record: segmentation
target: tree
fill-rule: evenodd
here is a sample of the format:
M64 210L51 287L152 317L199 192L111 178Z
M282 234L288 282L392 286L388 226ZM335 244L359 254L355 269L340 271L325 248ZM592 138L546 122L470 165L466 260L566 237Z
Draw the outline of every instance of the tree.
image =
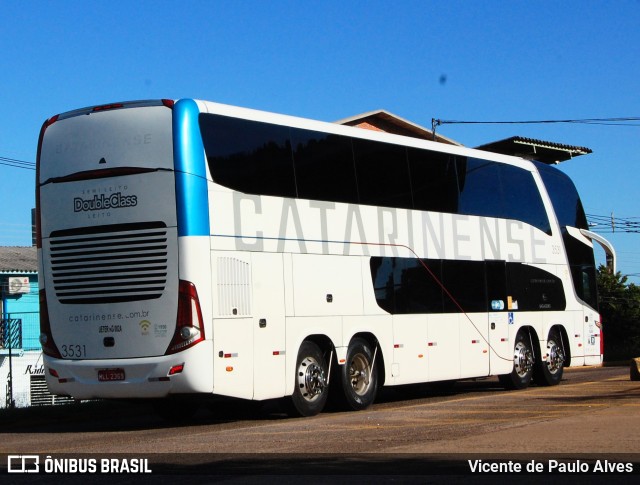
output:
M640 356L640 288L634 284L627 284L628 278L619 272L613 273L602 264L597 270L597 278L599 297L599 309L603 325L604 340L605 344L604 357L606 361L623 360Z

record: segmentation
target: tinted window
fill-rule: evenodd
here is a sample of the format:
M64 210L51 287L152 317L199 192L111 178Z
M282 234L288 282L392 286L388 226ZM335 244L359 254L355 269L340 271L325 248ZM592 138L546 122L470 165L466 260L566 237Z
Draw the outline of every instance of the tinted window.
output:
M444 308L446 313L453 313L460 312L460 306L464 312L487 312L487 305L486 286L484 268L484 262L470 261L459 261L445 260L442 264L442 280L445 287L449 294L444 296Z
M351 138L318 132L292 128L291 132L297 185L299 197L305 199L324 200L349 203L358 203L358 198L351 142Z
M204 146L212 176L215 182L237 191L254 194L361 204L513 219L526 222L550 234L549 222L537 188L530 173L519 168L484 160L467 158L390 144L210 114L200 114L200 124ZM564 221L571 212L574 221L584 214L572 184L566 177L551 176L549 187L560 207L573 207L558 213Z
M441 281L441 263L439 260L433 261L425 260L421 261L416 259L405 259L400 279L400 285L396 293L396 308L398 313L439 313L443 311L442 289L438 281Z
M505 217L505 212L504 201L500 179L500 165L494 162L470 158L465 160L460 166L464 168L465 175L460 184L460 190L459 213L464 214L494 217Z
M378 304L382 309L392 314L396 313L395 308L395 290L396 286L395 269L397 258L377 257L372 257L370 261L370 267L374 290L375 297Z
M588 229L588 225L582 204L574 184L567 175L554 168L541 163L536 163L538 169L553 205L558 221L563 232L563 240L567 255L575 291L579 298L593 308L597 310L597 292L595 276L595 263L593 249L589 246L571 236L566 230L566 226Z
M507 265L509 294L512 298L514 309L521 311L560 310L566 309L566 302L564 290L561 280L554 275L538 268L518 263L514 263Z
M507 294L506 262L502 261L486 261L485 266L487 289L487 302L496 302L496 306L502 301L502 309L506 309L508 292ZM500 310L499 306L496 308L488 308L491 310Z
M206 115L200 114L200 125L206 154L212 176L215 182L238 191L247 193L288 197L296 197L296 192L290 138L288 127L215 115Z
M410 258L372 257L370 261L371 276L378 305L384 310L393 314L484 312L489 311L562 311L567 307L562 280L545 270L519 263L506 263L502 261L485 261L419 260ZM588 266L575 266L575 274L585 281L582 297L596 297L590 291L594 275ZM499 307L491 309L490 302L494 302ZM509 296L512 301L512 307L508 308Z
M539 191L532 174L528 171L513 166L505 165L500 165L503 200L506 208L505 217L525 222L539 229L548 234L551 234L550 222Z
M414 205L416 210L454 213L458 212L458 187L455 157L451 155L412 148L408 148L407 152L410 170Z
M401 208L413 208L410 180L405 148L401 146L359 139L353 139L353 144L359 195L361 204Z
M579 228L588 229L588 225L582 204L576 189L572 181L565 174L554 168L538 162L536 164L553 205L559 223L561 227L570 226Z
M578 240L566 232L564 232L563 237L564 244L567 252L572 278L577 296L583 301L593 308L597 310L597 292L595 263L593 249L589 246Z
M381 308L390 313L395 314L428 313L442 313L443 309L442 291L439 282L441 278L440 271L441 262L437 260L421 260L406 258L372 257L370 265L376 300Z
M538 189L530 172L513 166L484 160L470 158L459 162L459 169L464 170L465 175L460 184L460 194L459 213L480 216L497 217L521 221L538 228L547 234L551 233L549 220Z

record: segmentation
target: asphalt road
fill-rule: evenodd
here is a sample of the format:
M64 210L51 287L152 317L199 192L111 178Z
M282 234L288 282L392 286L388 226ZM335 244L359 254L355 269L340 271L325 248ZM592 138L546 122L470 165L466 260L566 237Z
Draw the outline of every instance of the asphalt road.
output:
M281 401L253 405L238 401L206 403L191 422L180 424L164 422L141 403L100 403L87 406L17 414L0 422L0 454L31 454L63 458L120 456L150 459L154 473L184 473L209 474L214 467L217 474L254 473L298 474L303 471L315 476L326 474L374 474L378 477L426 473L439 475L452 472L469 473L475 459L496 460L506 467L509 460L526 463L536 460L544 464L544 472L559 472L550 463L561 460L589 462L590 472L596 460L628 467L614 476L640 475L640 382L629 380L629 367L592 367L566 370L562 384L552 387L533 387L520 391L503 391L495 379L457 382L449 391L439 391L423 386L384 389L371 409L359 412L329 411L312 418L288 418Z

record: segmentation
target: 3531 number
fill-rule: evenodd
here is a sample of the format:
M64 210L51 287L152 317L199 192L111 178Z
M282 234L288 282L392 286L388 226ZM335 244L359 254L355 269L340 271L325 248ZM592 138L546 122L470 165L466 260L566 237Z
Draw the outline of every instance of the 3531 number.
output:
M78 344L63 344L60 349L61 355L64 358L82 358L86 356L86 346Z

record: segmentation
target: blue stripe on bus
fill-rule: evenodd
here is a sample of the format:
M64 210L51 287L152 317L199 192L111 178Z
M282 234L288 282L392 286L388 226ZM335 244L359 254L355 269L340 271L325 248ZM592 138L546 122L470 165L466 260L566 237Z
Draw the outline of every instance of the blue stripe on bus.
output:
M173 109L174 157L176 184L176 192L178 231L178 236L194 236L209 235L209 216L205 156L198 120L199 109L195 101L188 99L183 99L176 102Z

